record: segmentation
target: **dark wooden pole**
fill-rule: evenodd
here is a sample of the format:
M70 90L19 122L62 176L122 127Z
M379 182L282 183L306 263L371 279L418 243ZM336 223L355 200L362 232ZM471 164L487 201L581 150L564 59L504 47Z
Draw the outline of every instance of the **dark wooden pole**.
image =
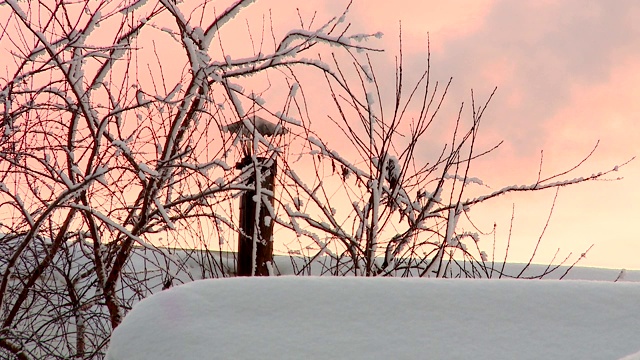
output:
M255 190L247 190L242 196L240 202L240 229L238 243L237 276L268 276L273 259L273 220L265 224L265 219L271 216L269 212L261 199L257 199ZM246 156L235 168L242 169L249 167L259 166L261 175L261 188L273 192L275 187L275 179L277 164L274 158L270 166L264 165L270 160L259 156L256 160L258 164L253 163L251 156ZM256 234L255 271L252 275L254 264L253 252L254 246L254 234ZM256 183L256 171L247 182L251 185ZM255 223L256 205L259 209L258 224ZM268 197L272 208L274 203L273 197Z

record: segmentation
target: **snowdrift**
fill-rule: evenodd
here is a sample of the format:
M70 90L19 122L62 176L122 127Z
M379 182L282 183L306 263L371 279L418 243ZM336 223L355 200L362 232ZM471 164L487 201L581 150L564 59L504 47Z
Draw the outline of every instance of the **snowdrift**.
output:
M420 359L618 359L640 350L640 284L587 281L473 280L454 279L325 277L274 277L270 278L239 278L196 281L158 293L138 303L113 333L107 359L320 359Z

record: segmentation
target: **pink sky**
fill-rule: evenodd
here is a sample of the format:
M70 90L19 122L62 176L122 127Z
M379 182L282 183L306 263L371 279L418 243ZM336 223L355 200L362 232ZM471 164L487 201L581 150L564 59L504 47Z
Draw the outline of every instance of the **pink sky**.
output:
M640 153L640 44L640 4L636 1L472 1L408 1L354 0L347 21L352 23L350 33L384 32L385 36L368 44L387 50L373 60L391 76L398 47L398 22L402 21L405 74L408 83L414 82L424 69L428 32L430 36L433 78L442 82L454 77L443 117L453 117L461 102L470 103L470 89L474 90L479 102L483 102L496 85L498 90L483 119L478 147L486 149L504 139L504 144L489 156L473 163L470 175L481 178L487 186L480 191L490 192L512 184L531 184L537 179L541 149L544 153L543 174L551 175L574 166L600 141L599 148L592 158L568 178L583 176L610 169ZM578 254L595 244L581 265L618 268L640 269L640 242L634 226L640 214L640 194L635 188L640 182L640 166L636 160L617 173L624 180L581 184L561 190L550 222L534 262L548 262L559 247L562 258L571 252ZM544 227L555 191L509 195L473 208L470 214L482 231L489 232L497 222L497 256L503 253L514 203L515 217L509 261L527 261ZM236 21L227 24L223 38L224 49L235 57L250 56L245 18L255 20L272 11L276 33L300 26L295 8L299 8L304 21L309 21L317 9L317 24L341 13L349 1L335 0L299 2L293 6L287 0L262 0L246 9ZM157 50L161 57L173 60L171 47L161 43ZM184 67L180 65L165 76L178 78ZM491 247L492 235L481 239L484 249ZM259 20L250 24L255 35L259 33L261 24ZM215 7L220 12L227 6L227 2ZM213 58L218 48L212 45Z
M453 75L454 87L449 100L454 102L469 101L470 88L485 96L497 85L498 91L484 119L481 131L482 143L488 145L503 139L505 144L492 155L473 165L471 175L480 177L494 190L513 183L522 184L535 182L540 159L540 150L544 150L543 174L550 174L574 166L600 140L599 148L591 160L575 173L575 177L606 170L638 154L640 149L640 24L640 3L633 1L574 1L552 2L530 1L452 1L406 1L401 3L384 1L356 1L350 15L357 28L386 32L383 43L390 57L396 55L398 19L402 21L405 56L408 72L414 64L416 75L421 69L418 64L425 56L425 34L430 33L433 70L441 80ZM635 229L640 213L640 193L637 189L640 179L640 166L636 160L619 172L620 181L583 184L561 190L537 260L550 259L558 247L562 254L579 253L596 244L581 265L640 269L640 239ZM498 240L506 238L513 203L516 210L510 257L512 261L526 260L544 227L555 192L507 196L472 210L473 218L489 231L494 221L498 222ZM331 1L327 7L337 6L338 1Z
M348 15L352 33L382 31L385 35L382 40L372 43L387 51L378 57L379 64L392 71L398 47L398 23L402 22L405 75L409 83L422 73L426 57L427 33L430 37L433 75L438 81L454 80L448 99L448 116L452 116L462 101L469 103L471 88L482 102L497 85L498 91L483 119L480 142L486 149L504 139L504 144L490 156L476 162L471 169L471 175L481 178L490 188L482 191L493 191L512 184L530 184L537 180L541 151L545 153L542 174L548 176L571 168L586 156L599 140L598 149L591 159L568 177L580 177L607 170L639 154L640 144L640 24L640 4L634 1L447 1L409 1L355 0ZM548 262L560 247L559 259L571 253L579 254L595 244L581 264L586 266L640 269L640 239L634 229L640 214L640 194L635 187L640 181L640 165L635 160L615 175L625 178L619 181L587 183L561 189L553 214L534 262ZM497 221L497 257L504 252L512 208L515 203L515 218L509 257L511 261L527 261L547 221L555 190L530 194L515 194L496 199L472 210L473 220L487 233ZM348 1L329 0L296 4L307 21L317 9L321 19L340 14ZM282 0L256 2L256 7L273 10L282 23L297 17ZM484 238L484 247L490 246L490 236Z
M448 99L449 117L464 102L469 103L471 88L482 102L497 85L498 90L483 120L480 143L487 148L504 139L504 144L490 156L478 161L472 166L470 175L481 178L488 187L481 191L493 191L508 185L533 183L537 179L541 151L545 151L542 174L547 176L570 169L586 156L599 140L597 152L568 178L585 176L610 169L640 153L640 46L638 42L640 35L640 4L634 1L563 1L412 1L394 2L374 0L354 2L349 13L350 29L353 33L383 31L384 39L373 43L387 51L377 59L384 66L392 70L398 47L398 22L402 22L405 75L409 83L422 73L426 56L427 32L430 36L433 74L438 81L454 80ZM595 244L580 265L600 267L640 269L640 239L634 229L640 213L640 194L635 187L640 181L640 165L634 161L615 174L625 179L617 181L599 181L561 189L553 213L534 262L543 263L551 259L560 247L558 259L573 253L574 257ZM555 191L530 194L515 194L496 199L472 210L473 221L488 233L497 222L497 257L504 252L512 209L515 204L515 219L509 257L510 261L528 261L547 220ZM325 17L341 13L347 1L331 0L296 5L310 18L314 10ZM264 0L255 6L273 9L275 14L287 14L285 2ZM492 236L483 238L485 248L489 246Z

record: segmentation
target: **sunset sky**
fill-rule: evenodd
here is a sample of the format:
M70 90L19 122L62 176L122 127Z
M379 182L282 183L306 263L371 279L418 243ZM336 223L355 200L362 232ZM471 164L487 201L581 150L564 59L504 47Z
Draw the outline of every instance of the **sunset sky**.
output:
M428 45L430 44L432 80L444 83L454 78L442 111L442 138L446 138L451 125L446 119L455 120L461 102L469 109L472 89L477 103L484 103L496 86L497 91L483 117L477 148L484 151L503 141L499 148L487 156L473 162L469 175L481 179L485 185L475 191L489 193L510 185L528 185L536 182L542 157L542 176L546 177L569 170L584 159L599 141L598 148L587 162L562 179L570 179L610 170L640 153L640 2L633 0L516 1L354 0L347 16L348 34L383 32L384 36L365 44L385 51L371 54L375 68L386 74L380 78L387 96L393 96L394 67L399 51L399 29L401 25L404 74L407 84L414 84L425 69ZM481 231L490 233L496 223L496 259L505 251L512 213L515 208L509 258L513 262L527 262L540 236L544 234L533 263L546 263L560 249L556 261L572 253L574 259L594 244L581 265L599 267L640 269L640 237L636 226L640 219L640 159L622 167L607 179L623 176L622 180L585 183L560 189L550 222L544 229L556 191L510 194L472 208L470 215ZM247 8L225 27L220 43L235 59L252 55L247 29L259 37L263 19L272 17L274 31L279 37L300 26L300 18L308 25L312 18L319 24L341 14L349 3L345 0L306 1L260 0ZM168 44L159 43L156 54L149 50L150 58L140 61L155 64L157 54L168 69L188 70ZM165 75L169 84L180 81L181 71L167 71ZM493 234L481 238L481 247L491 249ZM3 76L10 76L12 64L5 67L8 57L1 61ZM223 11L232 1L213 2L217 12ZM330 121L324 114L313 118L316 127ZM160 23L153 30L169 39ZM212 49L212 58L219 61L220 49ZM141 37L138 48L152 47ZM171 20L169 16L158 16L157 22ZM98 31L110 35L107 24ZM316 85L300 83L309 91ZM147 65L141 67L140 84ZM13 46L6 36L4 46ZM431 161L425 152L423 162ZM11 12L0 9L5 17Z
M429 33L433 74L441 82L453 76L453 87L448 99L454 104L470 100L470 89L482 100L497 86L498 90L484 118L480 135L483 147L505 140L497 151L472 166L471 175L482 179L491 191L513 184L534 183L538 173L541 151L544 151L542 174L548 175L567 170L584 158L599 141L595 154L568 178L584 176L610 169L640 154L640 3L633 1L394 1L354 1L349 16L353 33L383 31L383 39L375 43L386 50L388 65L392 69L398 48L398 27L402 24L405 77L418 76L424 68ZM595 244L581 264L586 266L640 269L640 237L635 226L640 220L640 163L636 159L617 173L623 180L607 182L601 181L562 188L535 260L543 263L551 259L559 247L561 258L572 252L575 256ZM515 216L510 254L511 261L527 261L544 227L555 194L554 190L540 193L507 195L471 211L475 219L487 231L496 221L498 246L503 246L508 233L512 207L515 203ZM328 14L340 12L346 2L335 0L306 4L304 9L317 9ZM274 2L263 1L255 5L278 8Z
M550 174L568 169L588 154L598 140L600 145L592 158L570 178L607 170L640 153L640 3L633 1L579 1L355 1L350 16L356 27L386 33L382 41L391 61L397 50L398 21L402 22L404 55L409 75L413 65L418 73L425 54L427 32L430 36L433 71L441 81L452 75L455 84L450 99L468 102L470 89L484 97L497 85L498 91L483 120L481 136L484 145L504 139L505 143L493 154L472 166L472 176L480 177L493 190L505 185L535 182L540 160L540 151L544 150L543 173ZM640 163L636 160L617 173L623 180L612 182L597 182L561 189L554 212L542 242L539 260L549 259L559 247L563 253L579 253L595 244L581 265L620 268L640 268L640 236L636 229L640 216ZM482 207L471 212L487 226L493 221L498 222L498 237L506 238L512 206L515 202L515 217L511 253L511 260L523 260L530 253L543 229L554 195L554 190L542 193L506 196ZM324 2L327 8L338 7L341 1Z
M480 132L479 148L487 149L503 140L501 148L472 165L470 175L482 179L486 185L480 192L491 192L509 185L531 184L536 182L543 150L542 177L562 172L578 164L599 143L597 150L588 161L565 178L583 177L613 168L640 154L640 6L637 1L438 1L406 1L354 0L348 13L349 33L384 33L384 37L366 43L386 51L373 56L376 68L385 70L391 83L398 49L399 25L402 29L405 80L408 84L416 81L426 66L428 38L430 42L432 79L442 82L454 77L443 116L454 120L461 102L469 103L472 88L478 102L484 102L496 86L497 92L484 116ZM620 181L598 181L560 189L550 222L544 230L556 191L507 195L474 208L470 214L481 230L489 232L496 221L496 258L504 254L513 208L515 212L509 256L510 261L527 262L540 236L544 234L534 262L545 263L560 249L556 261L572 253L574 258L595 244L580 264L585 266L640 269L640 237L635 226L640 220L640 161L635 160L607 179L623 177ZM275 30L286 31L299 22L298 13L307 24L314 17L317 24L341 14L349 1L338 0L291 2L282 0L258 1L240 15L237 40L223 37L228 48L246 40L245 16L256 33L263 14L271 14ZM483 237L485 249L491 246L492 236ZM384 84L388 96L393 96L393 85Z

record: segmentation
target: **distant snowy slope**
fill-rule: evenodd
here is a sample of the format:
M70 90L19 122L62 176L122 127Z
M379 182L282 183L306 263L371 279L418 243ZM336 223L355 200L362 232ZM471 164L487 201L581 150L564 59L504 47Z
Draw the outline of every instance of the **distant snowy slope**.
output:
M617 359L640 350L640 284L584 281L460 280L336 277L277 277L273 278L239 278L196 281L161 292L138 303L112 335L108 359L383 359Z
M633 354L632 354L625 357L619 360L640 360L640 352L638 352Z

